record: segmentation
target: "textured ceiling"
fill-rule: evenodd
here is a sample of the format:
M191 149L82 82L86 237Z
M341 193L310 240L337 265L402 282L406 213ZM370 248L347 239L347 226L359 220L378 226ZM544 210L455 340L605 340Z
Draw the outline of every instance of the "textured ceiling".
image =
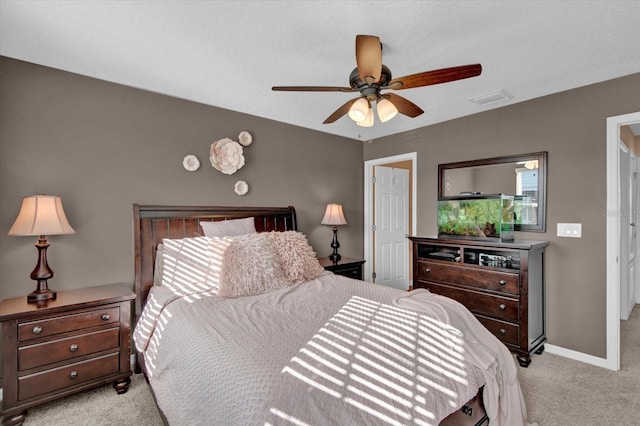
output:
M0 54L5 56L189 100L356 139L369 140L629 74L640 72L640 1L250 1L26 1L0 0ZM439 68L477 63L484 67L481 77L397 92L426 110L424 114L413 119L401 115L384 124L378 122L371 128L360 128L346 116L329 125L322 124L325 118L357 93L271 92L272 85L313 85L348 86L349 74L355 66L354 46L356 34L378 35L383 43L383 61L396 77ZM469 99L501 90L512 96L508 101L479 107Z

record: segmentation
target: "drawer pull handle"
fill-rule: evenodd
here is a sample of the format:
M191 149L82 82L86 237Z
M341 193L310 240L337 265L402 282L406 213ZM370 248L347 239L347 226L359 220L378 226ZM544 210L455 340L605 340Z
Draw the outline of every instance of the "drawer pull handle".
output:
M504 311L506 307L506 305L504 304L500 304L499 307L499 309Z
M503 286L506 285L506 281L505 280L501 280L500 279L499 284Z
M71 346L70 344L69 351L72 352L76 352L78 349L78 345L76 344L72 344Z
M431 271L430 268L425 268L424 271L425 273L429 273Z
M504 335L506 334L506 330L502 328L499 330L500 334Z
M74 370L75 371L73 371L69 374L69 378L72 380L76 379L78 376L78 372Z
M105 313L106 314L102 314L101 319L105 321L109 320L110 319L110 315Z
M43 330L41 326L34 326L32 330L32 333L35 334L40 334L42 331Z

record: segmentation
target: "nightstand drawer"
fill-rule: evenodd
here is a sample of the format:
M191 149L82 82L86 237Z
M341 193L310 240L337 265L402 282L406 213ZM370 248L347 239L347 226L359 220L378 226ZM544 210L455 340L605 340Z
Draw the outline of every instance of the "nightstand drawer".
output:
M19 400L24 400L36 396L60 389L69 387L87 381L112 374L118 373L120 369L119 362L120 353L114 353L100 357L77 363L71 365L21 377L18 380L19 394Z
M23 347L19 348L18 361L18 370L21 371L28 369L93 353L113 348L119 347L119 329L118 327L51 341Z
M337 268L332 270L335 274L359 280L362 280L362 266L357 266L353 267Z
M48 319L19 323L18 328L18 341L25 341L38 338L100 325L119 322L119 309L116 305L115 307L108 308Z

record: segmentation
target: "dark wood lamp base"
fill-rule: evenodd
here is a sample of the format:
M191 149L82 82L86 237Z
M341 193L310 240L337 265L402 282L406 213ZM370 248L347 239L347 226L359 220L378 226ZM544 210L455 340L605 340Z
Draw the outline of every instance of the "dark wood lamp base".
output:
M45 236L41 235L39 238L38 243L35 245L38 250L38 261L36 266L30 275L31 279L38 281L36 290L31 293L27 296L27 301L30 303L38 303L51 300L55 300L57 296L56 291L52 290L48 288L48 279L52 278L54 274L50 268L47 261L46 251L49 246Z

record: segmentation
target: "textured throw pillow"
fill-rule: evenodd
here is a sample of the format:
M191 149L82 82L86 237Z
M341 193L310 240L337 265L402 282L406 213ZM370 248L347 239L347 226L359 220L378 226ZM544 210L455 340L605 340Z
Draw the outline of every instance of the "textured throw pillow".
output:
M235 236L253 233L256 233L255 225L253 216L248 218L217 221L206 221L200 222L200 224L206 237L218 237Z
M290 286L283 272L280 258L271 240L263 233L256 233L241 237L237 237L232 240L226 250L223 257L219 288L218 294L224 297L238 297L256 295Z
M274 232L267 233L276 248L282 264L285 276L292 284L297 283L315 278L324 273L324 269L318 262L315 251L309 244L305 234L295 231Z
M179 239L163 239L161 285L171 288L175 293L180 295L191 294L201 291L218 290L223 255L232 241L232 238L220 238L195 237Z

